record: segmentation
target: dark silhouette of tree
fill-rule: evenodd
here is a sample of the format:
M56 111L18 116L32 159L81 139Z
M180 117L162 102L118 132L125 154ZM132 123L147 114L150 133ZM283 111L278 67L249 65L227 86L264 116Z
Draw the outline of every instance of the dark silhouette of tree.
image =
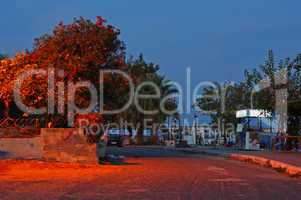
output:
M246 70L244 74L245 78L242 82L236 84L227 91L226 96L226 102L225 109L222 113L219 109L220 107L220 98L203 98L198 101L198 106L205 110L213 110L218 111L212 115L213 121L218 121L219 118L223 118L227 121L231 122L235 122L235 110L254 108L255 109L263 109L268 110L275 114L275 93L277 89L286 88L288 89L288 134L292 135L296 135L300 134L301 112L301 54L297 55L295 59L290 59L288 58L281 60L276 64L273 51L270 49L267 55L267 59L263 65L261 65L257 68L250 70ZM287 84L280 84L276 82L275 78L279 72L284 69L287 71ZM259 91L254 91L257 85L259 84L264 80L269 81L269 85ZM214 91L213 88L204 88L204 95L212 95ZM253 97L251 102L251 93Z

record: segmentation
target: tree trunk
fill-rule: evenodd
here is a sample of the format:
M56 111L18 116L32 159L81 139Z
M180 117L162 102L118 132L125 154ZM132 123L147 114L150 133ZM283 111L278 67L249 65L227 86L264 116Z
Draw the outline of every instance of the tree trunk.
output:
M142 145L143 143L143 135L144 127L143 123L140 123L140 125L137 132L136 138L136 142L138 145Z

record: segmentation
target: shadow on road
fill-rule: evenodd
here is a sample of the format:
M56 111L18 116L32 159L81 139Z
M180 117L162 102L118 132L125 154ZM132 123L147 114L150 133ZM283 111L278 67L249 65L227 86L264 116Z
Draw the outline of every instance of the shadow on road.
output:
M9 153L8 152L0 151L0 160L1 158L5 158L9 157Z
M157 148L152 148L141 146L131 146L121 147L109 146L107 149L107 154L109 154L121 156L136 158L157 157L185 157L190 156L197 153L190 152L188 153L184 151L175 151L167 149L160 148L156 149Z
M127 162L110 162L109 165L113 165L124 166L134 166L141 165L141 163Z

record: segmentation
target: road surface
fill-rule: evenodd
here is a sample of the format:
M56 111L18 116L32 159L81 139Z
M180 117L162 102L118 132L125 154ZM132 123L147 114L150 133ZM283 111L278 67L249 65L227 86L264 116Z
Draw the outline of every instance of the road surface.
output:
M128 163L123 165L87 166L72 164L46 163L34 161L0 161L0 199L59 199L63 200L76 199L166 199L243 199L301 199L301 179L292 178L269 169L260 167L254 165L212 157L197 155L185 155L180 153L177 157L173 152L168 157L168 152L162 153L156 151L147 156L126 159ZM137 156L142 153L141 149L134 155ZM120 151L126 154L126 148ZM116 149L110 150L116 152Z

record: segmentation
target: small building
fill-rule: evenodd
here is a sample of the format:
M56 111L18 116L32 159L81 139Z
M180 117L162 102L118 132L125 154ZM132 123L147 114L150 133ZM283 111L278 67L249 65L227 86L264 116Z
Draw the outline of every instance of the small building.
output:
M239 122L236 126L236 130L238 138L237 139L239 145L244 149L252 149L256 150L262 148L271 148L271 143L273 134L272 131L272 113L268 111L264 110L254 109L247 109L243 110L236 111L236 117Z

